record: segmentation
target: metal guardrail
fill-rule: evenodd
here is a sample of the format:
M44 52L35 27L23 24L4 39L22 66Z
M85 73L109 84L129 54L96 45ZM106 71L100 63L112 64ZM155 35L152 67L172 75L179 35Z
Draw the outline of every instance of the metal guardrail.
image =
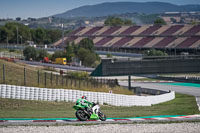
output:
M2 44L1 43L0 48L5 49L18 49L22 50L28 46L30 45L16 45L12 44L8 45L6 44ZM52 46L45 48L45 46L43 45L38 45L40 46L37 45L36 49L46 49L48 51L63 51L63 48L52 47Z
M200 59L200 55L178 55L176 56L137 56L140 58L137 58L137 60L145 61L146 60L179 60L194 59ZM121 58L109 59L103 59L108 61L111 60L113 62L123 62L132 61L136 60L136 56L137 57L136 55L134 60L134 58L128 58L130 57L125 58Z
M200 59L200 55L177 55L175 56L143 56L143 60L162 60L177 59Z
M196 83L200 83L200 76L182 76L178 77L172 76L158 76L155 78L165 80L170 80L180 82L187 82Z

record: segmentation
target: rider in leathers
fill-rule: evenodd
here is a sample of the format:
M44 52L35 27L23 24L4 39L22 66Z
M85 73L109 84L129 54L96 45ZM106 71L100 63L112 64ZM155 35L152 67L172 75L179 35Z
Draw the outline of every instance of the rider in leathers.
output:
M80 105L84 107L85 107L87 111L90 111L91 113L94 112L93 105L93 103L92 103L88 101L87 102L87 97L85 96L83 96L76 101L76 105L82 104ZM92 108L92 112L91 110Z

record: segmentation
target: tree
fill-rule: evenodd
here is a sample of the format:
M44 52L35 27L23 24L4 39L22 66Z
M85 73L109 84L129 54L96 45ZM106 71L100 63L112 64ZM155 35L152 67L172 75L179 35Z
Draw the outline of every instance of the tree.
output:
M26 60L31 60L29 59L36 60L37 56L37 52L35 48L30 46L26 47L23 51L23 55L24 54Z
M166 25L166 22L161 18L159 18L154 21L154 25Z
M72 57L76 56L74 54L74 50L73 45L68 42L67 41L67 45L65 49L65 53L64 54L67 59L68 62L71 62L72 61Z
M1 27L0 30L0 42L2 42L6 43L7 41L8 38L8 42L10 40L12 35L11 31L4 27Z
M80 48L77 55L80 60L82 61L83 65L88 66L92 66L92 65L96 60L96 55L87 49L83 48Z
M18 43L24 43L28 41L33 41L37 43L38 44L48 44L52 43L56 41L61 37L62 33L60 30L49 30L40 28L34 29L30 29L29 27L19 23L13 22L9 22L0 28L0 35L1 33L0 39L0 43L6 43L8 39L9 44L10 43L17 43L17 38L18 40ZM17 37L18 35L18 38Z
M17 43L17 32L18 34L18 40L19 38L18 42L21 43L23 43L27 41L28 40L30 40L30 28L22 24L17 23L13 22L8 22L10 23L6 23L5 26L1 27L1 35L2 37L0 41L5 43L5 41L6 43L8 38L8 42L11 43Z
M86 38L82 39L79 43L79 46L83 48L90 50L88 51L93 51L94 45L93 41L92 40L88 38Z
M34 39L36 43L41 44L43 44L43 40L44 41L46 37L46 33L44 29L39 28L35 30L35 38L32 39Z
M119 26L124 24L123 20L121 18L113 17L109 17L105 20L104 24L108 26Z
M56 51L52 56L51 60L55 60L55 58L61 58L65 57L64 54L65 54L64 51Z
M116 17L109 17L105 20L104 24L108 26L116 26L129 25L133 25L134 23L130 20L128 19L124 20L120 18Z
M145 53L147 56L167 56L168 54L162 51L153 49L149 49L151 50L146 50Z
M37 60L43 60L45 56L46 58L48 55L47 50L41 49L43 50L38 50L38 55Z
M46 30L46 36L45 40L46 40L50 41L48 43L44 43L47 44L52 43L57 41L58 39L62 37L62 32L59 30Z
M134 25L134 23L130 20L126 19L128 20L124 20L124 25Z

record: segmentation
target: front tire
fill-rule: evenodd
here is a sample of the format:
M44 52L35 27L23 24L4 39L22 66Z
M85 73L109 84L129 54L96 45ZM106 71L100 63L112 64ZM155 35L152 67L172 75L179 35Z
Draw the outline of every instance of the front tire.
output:
M88 120L88 117L86 113L82 110L77 110L76 112L76 116L80 121L84 121Z
M106 115L102 112L98 112L99 119L102 121L106 121Z

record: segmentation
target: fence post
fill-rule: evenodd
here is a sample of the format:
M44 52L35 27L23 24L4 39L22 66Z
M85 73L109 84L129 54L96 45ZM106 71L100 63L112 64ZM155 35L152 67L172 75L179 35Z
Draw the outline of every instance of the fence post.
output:
M100 86L102 89L103 83L103 81L101 77L100 82Z
M131 90L131 75L128 75L128 89Z
M87 77L86 82L86 86L88 87L89 86L89 82Z
M78 81L79 79L79 88L80 90L81 83L81 79L79 77Z
M5 84L5 65L3 63L3 84Z
M97 81L94 77L93 81L94 79L94 88L98 87L97 86Z
M68 79L66 75L66 86L68 86Z
M47 73L45 71L45 78L44 76L45 80L44 83L46 88L47 82Z
M95 87L94 81L93 77L91 80L92 86L93 87Z
M96 82L97 86L96 86L98 89L99 85L99 79L97 77Z
M26 68L24 66L24 86L26 86Z
M58 84L58 75L56 75L56 87Z
M64 81L63 76L62 74L62 87L64 85Z
M104 81L104 86L106 86L106 79L104 79L104 80L103 83Z
M74 82L75 85L75 89L77 87L76 82L77 82L75 78L75 84Z
M53 75L51 71L51 87L53 84Z
M38 87L40 83L40 74L38 69Z
M72 77L70 77L71 81L71 88L72 90L72 86L73 82L72 84L73 80L72 82Z

